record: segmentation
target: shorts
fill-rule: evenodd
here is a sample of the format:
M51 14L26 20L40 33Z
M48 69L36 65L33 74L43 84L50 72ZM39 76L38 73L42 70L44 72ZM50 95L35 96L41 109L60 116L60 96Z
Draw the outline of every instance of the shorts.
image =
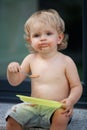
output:
M49 107L47 106L35 105L27 103L19 103L21 104L14 105L11 110L10 110L6 113L6 117L5 117L7 121L8 116L12 117L12 118L18 122L18 123L24 127L37 127L46 128L50 128L51 121L50 123L50 121L51 117L57 108Z
M6 120L7 120L9 116L13 118L15 120L21 125L22 125L22 127L32 128L33 127L49 128L50 128L51 123L52 119L51 121L53 113L57 110L57 108L45 106L31 104L29 103L19 103L21 104L14 105L11 110L9 110L6 114L6 118L5 116Z

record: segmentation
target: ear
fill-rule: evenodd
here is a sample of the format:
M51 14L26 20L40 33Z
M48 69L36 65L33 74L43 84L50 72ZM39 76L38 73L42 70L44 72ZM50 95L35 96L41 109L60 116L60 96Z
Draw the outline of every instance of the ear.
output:
M64 35L65 34L61 33L59 34L58 35L58 44L60 44L64 37Z

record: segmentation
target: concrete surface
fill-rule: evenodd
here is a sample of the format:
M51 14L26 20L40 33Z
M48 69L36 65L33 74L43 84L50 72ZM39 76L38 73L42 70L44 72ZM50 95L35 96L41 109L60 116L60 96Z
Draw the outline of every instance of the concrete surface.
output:
M76 109L75 107L74 112L74 114L71 122L70 125L69 125L67 130L87 130L87 109ZM11 108L14 104L10 103L0 103L0 130L5 130L6 123L4 118L7 111L7 110ZM34 128L36 129L29 129L32 130L41 130L43 129L38 129ZM26 130L28 130L27 128Z

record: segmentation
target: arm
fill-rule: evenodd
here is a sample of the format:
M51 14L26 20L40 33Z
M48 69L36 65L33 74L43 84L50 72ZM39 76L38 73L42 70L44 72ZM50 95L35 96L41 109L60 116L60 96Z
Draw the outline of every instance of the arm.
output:
M71 58L67 57L66 62L67 60L66 65L66 70L65 74L66 72L66 77L67 77L70 89L70 92L68 97L62 101L62 102L66 104L66 110L64 111L68 117L69 116L72 114L72 113L74 105L77 103L80 98L82 94L83 89L82 88L82 87L78 73L77 69L75 64Z
M73 105L77 103L80 98L82 94L82 87L78 72L75 64L72 59L68 57L67 60L66 73L67 78L69 83L70 89L70 93L68 98L72 103Z
M31 72L30 71L29 62L29 56L25 57L25 58L20 66L18 62L12 62L8 65L7 70L7 77L8 81L12 86L16 86L20 84L26 77L25 75L20 72L23 71L27 73Z

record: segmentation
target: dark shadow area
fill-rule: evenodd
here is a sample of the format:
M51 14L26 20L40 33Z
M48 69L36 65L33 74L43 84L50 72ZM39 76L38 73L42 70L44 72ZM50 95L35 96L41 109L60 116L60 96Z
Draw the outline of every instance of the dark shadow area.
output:
M0 102L1 102L16 103L21 102L18 97L16 97L17 94L20 95L18 94L23 95L30 96L31 92L31 84L29 80L25 80L24 82L19 85L15 87L10 85L6 79L0 79L0 87L1 85L0 90Z

